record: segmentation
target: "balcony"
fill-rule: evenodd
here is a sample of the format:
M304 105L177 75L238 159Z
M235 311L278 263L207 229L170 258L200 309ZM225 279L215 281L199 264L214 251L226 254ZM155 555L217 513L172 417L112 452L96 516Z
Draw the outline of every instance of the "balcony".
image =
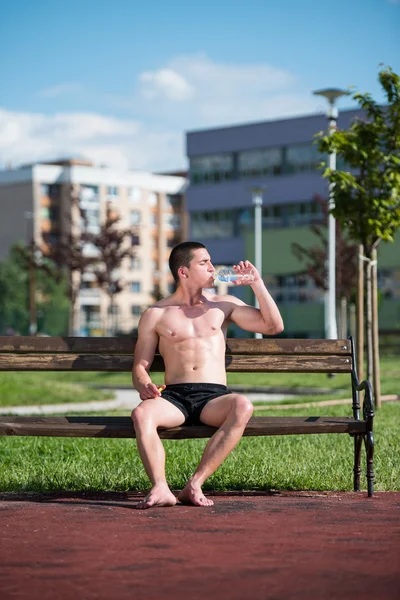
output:
M97 306L100 304L101 294L101 290L97 288L85 288L79 290L78 300L81 305L93 306Z

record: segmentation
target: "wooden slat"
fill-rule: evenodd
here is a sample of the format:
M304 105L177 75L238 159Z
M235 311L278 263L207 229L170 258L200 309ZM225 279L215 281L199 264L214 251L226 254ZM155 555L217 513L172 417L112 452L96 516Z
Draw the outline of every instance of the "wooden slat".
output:
M131 371L133 360L132 356L118 355L53 354L0 354L0 371L88 371L127 372ZM316 373L322 372L331 373L351 373L351 358L340 356L293 356L289 355L277 356L249 356L229 355L225 359L227 372L293 372ZM150 370L160 372L164 371L164 364L161 356L156 356Z
M0 336L0 353L48 353L97 354L118 355L125 354L132 355L136 344L136 338L101 338L67 337ZM349 355L351 351L349 340L288 339L249 339L227 338L227 354L249 355L266 354L279 355L283 354L327 355L335 354L340 355Z
M135 434L131 419L127 417L105 417L68 416L64 417L0 417L0 436L41 436L64 437L130 438L134 438ZM357 421L352 418L338 417L279 417L255 417L251 418L244 432L244 436L262 436L301 434L339 433L358 434L366 432L366 421ZM159 431L161 439L169 439L207 438L212 436L216 429L211 427L201 425L199 426L183 426Z

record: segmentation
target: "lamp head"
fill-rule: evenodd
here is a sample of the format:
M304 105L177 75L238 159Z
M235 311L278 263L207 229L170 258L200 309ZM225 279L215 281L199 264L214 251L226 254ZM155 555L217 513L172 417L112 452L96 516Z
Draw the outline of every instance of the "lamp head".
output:
M314 95L317 95L325 97L328 100L329 104L334 105L335 101L340 97L345 95L349 95L348 91L337 88L328 88L326 89L318 90L313 92Z

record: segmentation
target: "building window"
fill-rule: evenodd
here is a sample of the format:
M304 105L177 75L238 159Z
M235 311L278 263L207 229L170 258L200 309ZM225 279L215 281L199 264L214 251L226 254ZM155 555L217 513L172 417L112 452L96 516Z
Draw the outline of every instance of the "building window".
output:
M181 195L178 194L174 195L169 195L167 194L165 198L165 204L166 208L171 208L175 209L179 207L180 207L181 201Z
M40 192L41 196L51 197L50 196L50 194L49 189L51 187L47 184L40 184Z
M114 304L110 305L108 305L107 311L109 315L119 315L120 313L120 308L118 305Z
M80 224L81 231L86 230L91 233L98 233L100 229L100 211L98 207L95 208L91 207L89 208L81 209Z
M234 158L232 153L227 154L219 154L204 156L194 157L190 159L190 174L192 183L216 183L232 179L234 172Z
M157 213L152 213L151 218L151 222L152 226L157 226L158 224L158 217Z
M192 236L199 239L220 239L233 237L234 233L235 213L231 210L224 210L220 211L193 212L191 216Z
M285 166L285 172L290 173L294 173L312 171L318 168L321 161L325 159L325 156L318 151L317 145L311 142L312 143L299 144L288 146L286 147Z
M141 215L140 211L134 210L130 212L130 223L132 226L139 225L141 221Z
M134 247L136 245L140 245L140 236L137 234L133 233L132 235L131 233L131 243Z
M268 288L275 300L279 303L319 303L323 302L323 291L317 288L311 277L305 274L288 274L290 275L274 276L268 285Z
M80 311L80 319L81 327L87 330L93 328L97 329L101 328L101 320L100 307L96 305L82 305ZM87 331L82 334L84 335L88 335L90 331Z
M141 200L141 190L138 186L134 186L128 189L128 196L129 202L133 203L134 204L138 204Z
M141 314L141 306L137 305L132 305L131 307L131 311L132 315L136 316Z
M141 268L141 260L140 258L135 256L131 258L131 270L140 270Z
M107 196L110 198L118 198L118 187L116 186L108 186L107 189Z
M130 291L133 293L140 293L141 291L141 282L135 281L130 283Z
M80 195L80 203L79 203L82 208L89 207L89 205L98 205L99 201L98 186L91 186L81 186Z
M280 174L282 170L282 148L268 148L264 149L252 150L240 152L238 156L238 165L240 177L255 177Z
M170 229L176 229L180 228L181 224L181 218L179 214L170 213L166 213L164 216L165 221L164 221L167 228Z

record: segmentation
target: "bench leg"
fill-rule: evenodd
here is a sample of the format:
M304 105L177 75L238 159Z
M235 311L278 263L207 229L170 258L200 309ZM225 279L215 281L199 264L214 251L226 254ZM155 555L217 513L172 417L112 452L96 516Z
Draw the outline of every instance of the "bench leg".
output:
M364 440L366 449L367 459L367 479L368 493L368 497L372 497L374 489L374 480L375 476L373 470L374 443L374 439L373 432L371 431L364 436Z
M360 482L361 468L360 464L361 460L361 453L363 437L360 435L355 435L354 438L354 470L353 468L354 474L354 491L360 491Z

